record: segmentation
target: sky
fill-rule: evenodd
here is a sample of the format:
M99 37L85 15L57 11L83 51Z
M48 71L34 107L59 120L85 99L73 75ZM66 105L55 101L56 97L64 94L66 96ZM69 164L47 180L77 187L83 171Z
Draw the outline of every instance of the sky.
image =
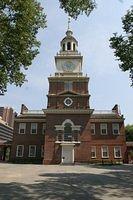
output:
M116 59L112 50L109 46L109 39L115 32L122 33L122 26L121 17L124 16L132 4L132 0L97 0L97 8L88 17L84 15L79 16L78 20L71 20L71 25L70 25L75 37L78 41L79 45L78 49L81 53L83 57L83 73L88 75L90 78L89 84L90 102L90 107L96 110L111 110L115 104L119 104L122 113L125 118L125 124L133 124L133 90L130 86L129 72L122 72L119 68L119 63ZM37 37L41 42L40 53L34 60L28 71L26 71L26 78L28 81L21 87L15 87L14 85L8 86L8 91L4 96L0 96L0 106L11 107L20 114L21 104L25 104L30 110L39 110L47 107L48 81L47 77L51 74L54 75L56 68L55 69L54 57L60 49L60 42L63 38L67 29L67 25L68 17L63 10L59 8L59 4L58 0L40 0L41 3L47 16L47 28L40 30Z

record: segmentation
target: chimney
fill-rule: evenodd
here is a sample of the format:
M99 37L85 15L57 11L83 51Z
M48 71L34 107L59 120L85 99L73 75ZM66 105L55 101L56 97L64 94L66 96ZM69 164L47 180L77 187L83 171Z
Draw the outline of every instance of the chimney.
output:
M21 114L23 114L23 112L28 111L28 109L23 103L21 106Z
M119 115L119 109L118 104L114 104L116 105L112 108L112 111L115 111L116 114Z

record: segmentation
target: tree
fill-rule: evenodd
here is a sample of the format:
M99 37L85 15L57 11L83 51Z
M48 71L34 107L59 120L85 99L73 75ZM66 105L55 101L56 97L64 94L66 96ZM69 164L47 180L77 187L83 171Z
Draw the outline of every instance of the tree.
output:
M125 128L126 137L126 141L133 141L133 125L127 125Z
M127 11L127 13L122 19L123 28L124 34L119 36L118 35L117 33L114 33L114 36L110 38L110 47L114 49L114 53L117 58L120 62L119 66L122 71L129 71L129 75L131 80L131 86L133 86L133 7L131 7L131 9Z
M0 93L4 93L7 88L7 84L15 84L16 86L20 86L25 82L25 77L24 70L27 70L29 65L31 65L32 61L39 52L38 50L40 45L40 41L37 41L36 36L40 27L45 27L46 23L46 17L39 3L35 0L1 0L0 3Z
M66 0L68 1L64 0L59 0L60 4L60 6L63 10L64 9L65 12L68 13L69 16L75 19L77 19L77 17L81 14L85 13L88 17L91 12L96 6L95 0Z
M20 86L24 83L26 75L24 73L28 68L31 64L33 60L39 52L38 50L40 45L40 43L36 38L39 28L43 28L46 27L46 16L37 0L1 0L0 3L0 94L3 94L7 89L7 84L15 84L16 86ZM94 9L96 5L94 0L59 0L61 8L70 16L75 19L77 19L78 15L84 13L88 16L93 9Z

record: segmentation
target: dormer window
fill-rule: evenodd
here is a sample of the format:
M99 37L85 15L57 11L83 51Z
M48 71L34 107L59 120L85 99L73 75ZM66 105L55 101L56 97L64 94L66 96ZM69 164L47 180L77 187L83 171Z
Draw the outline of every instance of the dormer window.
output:
M69 41L67 44L67 50L71 50L71 43Z
M63 43L63 51L65 51L65 43Z

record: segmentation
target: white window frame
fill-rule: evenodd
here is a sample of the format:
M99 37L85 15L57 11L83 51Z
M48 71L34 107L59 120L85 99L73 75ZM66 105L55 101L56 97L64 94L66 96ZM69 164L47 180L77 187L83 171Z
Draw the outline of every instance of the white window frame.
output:
M44 155L44 145L41 145L41 156L43 159Z
M36 157L36 145L29 145L29 148L28 157ZM30 153L31 147L35 147L34 155L31 155L31 151Z
M102 158L109 158L109 151L108 146L102 146L101 149ZM103 153L104 153L103 148L106 148L107 149L106 153L107 151L107 156L104 156Z
M43 123L42 131L42 135L46 134L45 133L46 127L46 123Z
M24 153L24 145L17 145L16 152L16 157L23 157ZM19 147L22 147L22 154L20 155L18 155L18 151Z
M35 134L37 134L37 123L31 123L31 128L30 133L34 135ZM35 124L36 126L36 130L35 128L36 132L34 134L32 131L32 125Z
M91 132L91 135L95 135L95 123L91 123L91 130L94 130L94 133Z
M119 127L119 123L113 123L112 126L113 135L119 135L120 134ZM115 133L114 130L119 130L118 131L118 133ZM117 129L115 127L117 124Z
M121 151L121 147L119 146L115 146L114 149L114 158L122 158ZM117 156L116 153L117 153L116 148L119 148L120 152L120 156Z
M108 133L107 129L107 123L101 123L100 125L100 129L101 135L107 135ZM102 133L103 128L101 127L104 126L106 127L105 130L106 128L106 133Z
M96 158L96 146L91 146L91 158ZM92 156L92 154L94 152L95 153L95 156ZM95 150L93 151L93 150Z
M19 135L20 134L25 134L26 130L26 123L19 123ZM24 129L24 132L22 133L20 131L22 129ZM23 126L24 126L24 127L23 128Z

